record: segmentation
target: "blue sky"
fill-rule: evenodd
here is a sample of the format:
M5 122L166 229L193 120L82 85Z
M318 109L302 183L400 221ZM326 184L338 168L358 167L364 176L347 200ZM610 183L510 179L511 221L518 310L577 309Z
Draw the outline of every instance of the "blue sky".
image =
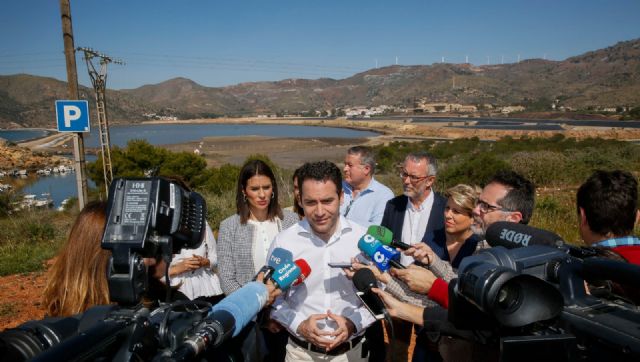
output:
M453 0L449 1L307 0L70 0L76 47L88 46L126 62L125 66L109 65L107 87L113 89L127 89L160 82L177 77L186 77L206 86L216 87L254 81L270 81L292 78L316 79L322 77L341 79L369 69L397 63L403 65L428 64L439 62L464 63L468 55L469 62L477 65L515 62L519 54L521 59L544 58L558 60L640 37L640 0ZM23 73L66 79L59 0L21 0L0 2L0 75ZM86 65L78 54L77 62L80 84L89 85Z

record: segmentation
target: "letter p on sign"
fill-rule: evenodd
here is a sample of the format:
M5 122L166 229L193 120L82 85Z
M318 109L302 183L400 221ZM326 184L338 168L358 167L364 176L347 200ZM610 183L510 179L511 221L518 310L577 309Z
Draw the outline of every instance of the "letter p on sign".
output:
M90 132L88 101L66 100L58 100L55 102L56 108L57 127L59 132Z

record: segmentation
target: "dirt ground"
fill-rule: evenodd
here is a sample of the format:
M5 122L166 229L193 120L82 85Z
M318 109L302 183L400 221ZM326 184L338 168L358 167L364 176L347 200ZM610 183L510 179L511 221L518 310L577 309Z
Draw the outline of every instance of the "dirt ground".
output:
M34 272L36 273L20 274L0 277L0 331L6 328L12 328L30 320L44 318L45 312L41 303L42 294L46 281L46 272Z

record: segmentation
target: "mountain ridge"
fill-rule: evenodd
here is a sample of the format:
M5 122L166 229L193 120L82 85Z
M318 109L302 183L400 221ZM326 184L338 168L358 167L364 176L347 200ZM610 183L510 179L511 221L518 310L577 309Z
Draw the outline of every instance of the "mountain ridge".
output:
M621 42L605 48L591 51L559 61L531 59L515 63L476 66L471 64L436 63L429 65L395 65L367 70L343 79L320 78L315 80L294 78L265 82L248 82L222 87L206 87L188 78L180 77L132 89L107 90L108 119L115 122L138 122L145 119L145 115L174 116L181 119L281 113L297 113L312 110L326 110L356 106L370 106L385 105L411 108L417 100L478 105L490 104L495 106L522 105L529 107L542 104L549 108L552 102L573 109L605 107L640 106L640 38ZM19 74L0 77L0 127L51 127L55 99L66 99L66 82L47 77ZM93 89L80 86L81 98L94 102Z

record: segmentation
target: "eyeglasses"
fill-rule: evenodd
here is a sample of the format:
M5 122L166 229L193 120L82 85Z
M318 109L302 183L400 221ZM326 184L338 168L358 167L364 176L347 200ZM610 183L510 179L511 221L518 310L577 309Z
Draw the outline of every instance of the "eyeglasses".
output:
M429 175L423 176L418 176L409 174L404 171L401 171L399 175L402 180L403 180L408 177L409 177L411 183L416 183L425 179L429 177Z
M509 212L513 210L511 210L504 208L498 205L492 205L484 201L480 200L476 201L476 205L482 213L490 213L496 211L504 211Z

